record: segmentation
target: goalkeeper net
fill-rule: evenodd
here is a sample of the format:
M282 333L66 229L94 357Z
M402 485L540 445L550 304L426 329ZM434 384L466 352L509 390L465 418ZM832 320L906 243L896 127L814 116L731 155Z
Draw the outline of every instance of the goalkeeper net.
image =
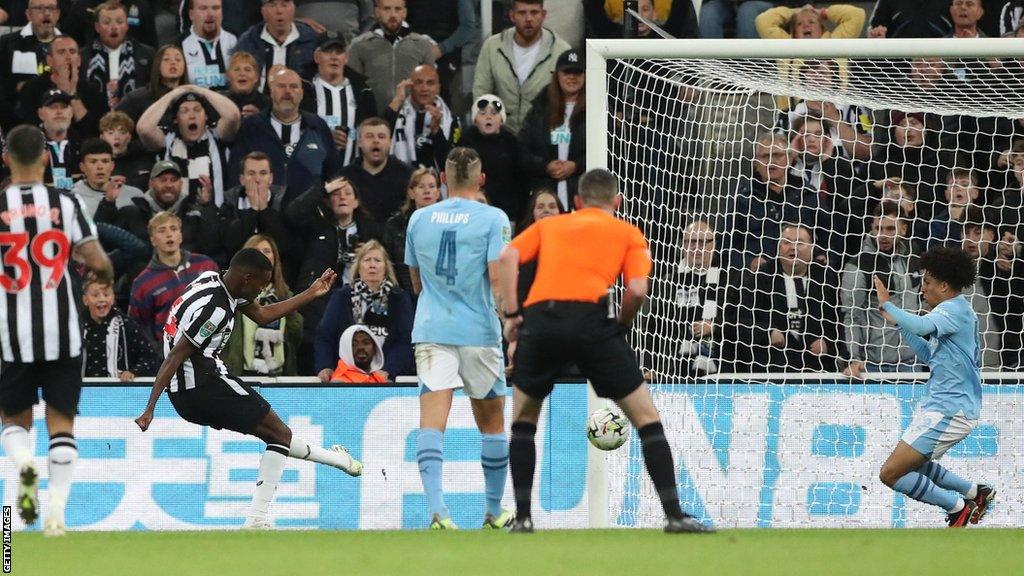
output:
M979 280L966 294L980 317L985 397L979 427L941 460L947 468L973 481L1010 487L1024 465L1024 397L1015 374L1021 365L1024 318L1024 276L1020 232L1024 209L1024 60L975 52L953 58L951 40L934 42L944 57L854 57L859 41L841 57L733 58L685 57L685 50L702 42L669 43L679 58L616 58L614 49L627 43L590 43L606 56L606 75L589 66L590 166L607 166L623 182L623 216L644 230L655 265L650 300L632 332L675 452L683 508L721 527L939 526L942 512L899 496L878 481L878 470L907 427L924 392L925 370L897 329L884 324L871 280L876 274L891 290L894 302L907 310L924 311L918 258L929 246L962 246L978 263ZM662 516L657 496L645 473L638 441L609 455L609 523L628 526L658 526ZM1024 518L1022 495L1010 488L984 522L1017 526ZM775 42L752 44L751 55L765 55ZM988 53L1006 55L1009 44L997 40ZM782 41L786 56L799 56L792 41ZM602 104L593 109L595 90Z

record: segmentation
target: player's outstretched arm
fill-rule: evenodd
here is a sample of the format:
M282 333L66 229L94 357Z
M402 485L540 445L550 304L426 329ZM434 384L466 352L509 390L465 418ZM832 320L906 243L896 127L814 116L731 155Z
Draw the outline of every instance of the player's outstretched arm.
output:
M156 404L160 396L169 384L171 378L186 359L199 349L186 337L181 337L161 365L155 378L151 393L145 410L135 421L143 432L147 430L153 418Z
M894 322L911 334L923 337L930 335L939 331L939 325L945 317L943 314L934 311L923 316L908 312L891 303L889 293L883 282L875 275L873 280L879 303L879 308L887 315L886 319Z
M295 311L316 299L328 293L336 280L336 274L333 269L329 268L303 292L287 300L264 306L256 302L253 302L240 309L244 314L259 325L263 325L279 319Z

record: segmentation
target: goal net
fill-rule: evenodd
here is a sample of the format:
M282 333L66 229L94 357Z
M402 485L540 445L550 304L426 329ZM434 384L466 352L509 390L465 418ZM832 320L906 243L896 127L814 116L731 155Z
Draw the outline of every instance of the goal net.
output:
M623 216L644 230L655 265L650 297L631 334L650 382L675 454L683 508L720 527L872 527L941 526L943 512L896 494L878 480L878 470L918 410L927 375L904 337L879 314L871 278L880 277L904 310L925 311L918 257L928 248L942 244L962 247L977 261L979 278L966 293L980 319L984 398L979 426L939 462L969 480L1000 486L1000 501L985 519L985 525L1019 526L1024 519L1024 503L1016 486L1024 465L1024 398L1016 372L1021 366L1024 317L1024 260L1021 231L1024 220L1024 56L1019 40L892 42L890 52L880 53L877 41L800 41L720 44L688 41L590 41L588 76L589 166L606 166L622 180ZM607 456L610 525L659 526L663 515L636 440ZM732 57L708 57L727 48Z

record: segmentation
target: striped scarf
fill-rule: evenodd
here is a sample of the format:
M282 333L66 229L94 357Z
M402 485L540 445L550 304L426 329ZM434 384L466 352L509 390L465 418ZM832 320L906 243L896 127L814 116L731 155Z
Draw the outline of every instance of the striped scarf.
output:
M388 316L388 306L390 293L394 285L388 280L384 280L378 292L372 292L368 286L360 279L356 279L351 287L352 293L351 301L352 305L352 315L355 323L366 325L374 334L386 339L388 335L388 327L390 323Z
M88 81L96 85L102 95L107 95L107 85L110 80L108 49L97 39L92 45L93 55L88 64L86 75ZM128 93L136 89L135 72L135 61L133 55L133 42L128 40L122 45L119 62L117 99L122 98Z
M181 168L183 176L187 179L189 196L193 198L197 197L201 189L199 177L204 175L210 177L213 183L213 191L212 200L218 208L224 201L224 166L225 156L222 152L218 140L211 130L207 129L206 134L199 140L192 144L187 144L173 132L166 135L165 160L172 160Z
M407 98L400 112L394 128L393 149L394 155L405 163L413 165L421 164L428 167L436 167L433 158L418 159L420 143L432 140L430 126L432 118L430 114L426 112L419 113L412 104L411 98ZM440 122L440 130L450 141L454 120L453 115L445 102L439 97L434 100L442 115ZM422 122L417 127L417 118L422 116Z

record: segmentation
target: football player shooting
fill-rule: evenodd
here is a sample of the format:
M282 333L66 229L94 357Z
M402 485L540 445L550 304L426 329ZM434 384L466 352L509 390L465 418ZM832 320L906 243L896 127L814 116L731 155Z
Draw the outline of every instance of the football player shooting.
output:
M928 250L920 257L920 267L923 272L921 292L932 311L924 315L910 314L891 303L887 287L876 275L873 279L880 308L888 321L898 324L902 335L918 357L929 365L930 372L926 393L916 415L895 449L881 468L880 479L885 485L913 499L943 508L947 513L948 527L964 527L969 523L977 523L985 514L996 493L994 488L962 479L934 461L967 436L977 424L981 406L979 319L962 291L975 283L977 271L969 255L961 249L943 246Z
M344 447L335 444L330 450L314 446L295 436L262 396L246 383L228 373L219 355L230 335L236 306L258 325L264 325L287 315L328 292L336 280L336 274L329 268L307 290L287 300L264 306L255 299L271 281L273 266L267 258L256 249L244 248L234 256L226 273L207 272L197 278L174 304L164 330L164 347L166 358L158 371L146 409L135 421L144 432L152 422L157 399L170 386L169 397L177 413L192 423L252 435L267 443L267 449L261 459L254 498L243 528L270 528L269 507L289 456L336 467L353 476L361 475L362 464L349 455Z

